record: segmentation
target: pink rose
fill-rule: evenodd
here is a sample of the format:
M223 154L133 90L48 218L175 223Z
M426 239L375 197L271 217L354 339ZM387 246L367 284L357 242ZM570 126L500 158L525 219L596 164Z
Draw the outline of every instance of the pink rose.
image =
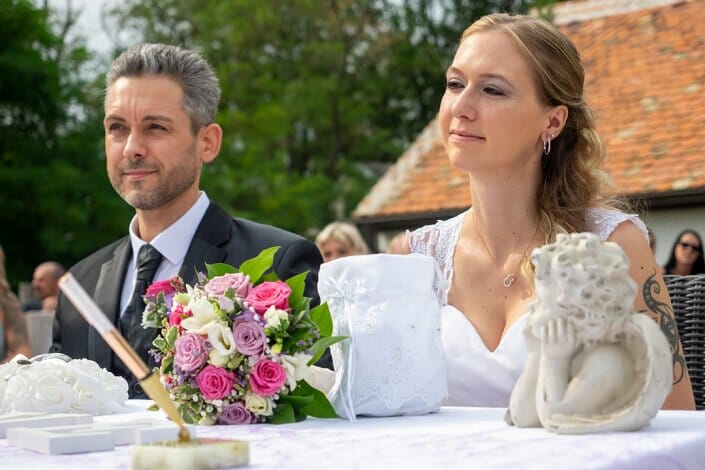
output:
M204 290L210 295L215 296L224 296L228 289L232 289L238 297L245 298L248 294L252 286L249 280L249 276L245 275L242 273L235 273L231 274L227 274L213 278L204 286Z
M246 301L257 313L262 314L266 312L269 307L274 306L280 310L286 310L289 308L288 299L292 289L284 282L278 280L273 282L265 282L253 288L247 296Z
M206 362L208 355L204 339L199 335L195 333L186 333L175 340L175 348L174 365L182 371L186 373L191 373L196 371Z
M266 358L257 362L250 374L250 384L252 391L258 395L263 397L270 396L280 391L286 380L286 373L284 368L279 364Z
M236 402L223 409L223 410L218 418L218 423L227 425L248 424L252 424L257 422L257 417L249 410L245 406L242 402Z
M184 310L184 306L179 304L172 311L169 315L169 326L180 326L182 320L191 316L192 316L192 312Z
M172 281L174 281L171 279L164 280L155 282L148 287L146 291L145 296L152 298L157 298L158 294L163 292L165 296L169 294L174 293L176 290Z
M207 365L196 377L196 382L204 398L208 400L222 399L228 396L231 392L236 379L235 374L223 368Z
M258 322L251 320L244 320L240 321L236 321L233 326L234 347L239 352L249 356L261 354L263 352L266 338L263 328Z

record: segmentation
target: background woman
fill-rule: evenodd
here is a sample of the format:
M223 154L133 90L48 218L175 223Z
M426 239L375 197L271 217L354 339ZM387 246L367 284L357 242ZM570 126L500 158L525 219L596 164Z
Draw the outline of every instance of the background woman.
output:
M26 325L24 316L18 299L11 290L5 274L5 256L1 246L0 249L0 362L4 363L11 359L18 354L23 354L28 357L32 356L28 338Z
M357 228L353 224L342 222L334 222L327 225L317 236L315 242L321 252L324 262L347 256L354 255L369 254L369 249Z
M441 102L438 118L445 151L454 166L469 173L472 208L456 217L409 233L408 249L435 257L447 282L440 293L444 306L442 313L442 338L447 360L449 394L447 404L505 407L528 354L522 332L528 306L535 299L532 268L529 258L533 248L555 241L557 233L590 231L621 246L630 261L630 275L641 292L652 292L655 296L636 296L635 311L644 311L658 321L672 346L675 386L664 407L694 409L694 399L673 315L658 306L671 304L648 242L646 227L636 215L620 212L614 198L609 197L606 173L601 169L605 151L595 129L593 116L583 99L584 73L577 50L569 40L549 23L533 17L492 14L478 20L464 32L453 61L446 73L446 90Z
M703 247L700 235L695 230L689 229L685 229L677 236L672 248L668 261L663 269L663 274L667 274L688 275L705 273L705 263L703 259Z

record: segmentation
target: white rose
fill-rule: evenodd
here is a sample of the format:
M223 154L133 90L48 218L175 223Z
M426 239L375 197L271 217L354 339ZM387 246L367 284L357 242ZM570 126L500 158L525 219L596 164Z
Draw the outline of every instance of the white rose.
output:
M288 313L285 311L277 309L275 306L270 306L264 314L264 318L267 323L267 327L276 328L280 325L282 320L288 319Z
M303 353L297 353L293 356L285 355L278 356L285 370L289 389L293 391L296 387L296 383L301 380L306 380L309 376L310 372L310 368L307 364L313 356Z
M247 392L245 396L245 404L246 408L256 415L261 416L268 416L272 415L273 411L272 400L266 397L262 397L251 392Z

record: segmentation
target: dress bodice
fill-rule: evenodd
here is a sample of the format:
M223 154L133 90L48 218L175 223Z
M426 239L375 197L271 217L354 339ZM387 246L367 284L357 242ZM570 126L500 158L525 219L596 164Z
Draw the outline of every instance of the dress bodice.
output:
M422 227L408 234L410 251L431 256L437 261L442 277L435 287L442 304L441 321L442 343L445 351L448 380L448 396L444 404L466 406L488 406L507 407L513 387L521 372L527 355L527 351L522 331L526 316L521 317L509 327L494 351L489 351L472 324L458 309L447 302L448 292L453 280L453 257L466 211L453 218ZM634 223L648 240L646 227L637 215L606 209L589 209L586 215L588 229L605 241L618 225L626 221Z

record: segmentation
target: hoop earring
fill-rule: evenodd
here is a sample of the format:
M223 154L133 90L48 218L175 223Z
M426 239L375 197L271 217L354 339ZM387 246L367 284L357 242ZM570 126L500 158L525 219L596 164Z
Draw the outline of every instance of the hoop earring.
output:
M552 139L556 136L552 135L547 139L547 140L543 142L543 151L544 155L548 156L551 150L551 143Z

